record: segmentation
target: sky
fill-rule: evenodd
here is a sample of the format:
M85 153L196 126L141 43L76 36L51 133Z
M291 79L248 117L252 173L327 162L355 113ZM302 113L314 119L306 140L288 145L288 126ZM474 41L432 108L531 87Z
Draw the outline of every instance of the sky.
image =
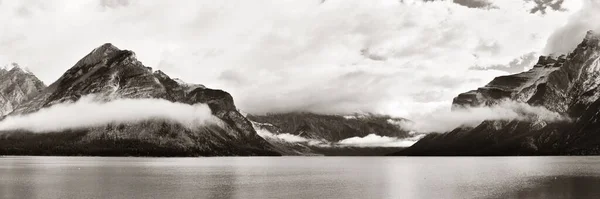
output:
M262 0L256 1L234 0L183 0L175 1L141 0L0 0L0 65L16 62L27 68L47 84L51 84L91 50L105 43L111 43L120 48L134 51L141 62L148 66L190 83L199 83L211 88L222 89L232 94L239 109L254 114L301 111L334 114L369 112L409 118L441 110L449 110L453 98L459 94L484 85L496 76L520 72L532 66L541 54L566 53L582 39L588 29L598 29L591 19L599 19L596 13L600 10L597 0L321 0Z

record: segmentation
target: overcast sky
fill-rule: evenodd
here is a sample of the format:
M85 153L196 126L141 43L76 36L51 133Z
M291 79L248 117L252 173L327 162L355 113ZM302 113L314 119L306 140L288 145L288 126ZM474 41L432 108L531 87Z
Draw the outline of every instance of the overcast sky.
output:
M494 77L524 70L532 65L541 53L566 52L579 42L587 29L596 29L598 6L597 0L464 0L442 1L404 0L261 0L257 1L237 0L184 0L172 1L136 0L0 0L0 65L16 62L27 67L47 84L52 83L66 70L94 48L108 42L122 49L133 50L144 64L186 81L226 90L232 94L239 108L250 113L305 111L324 113L372 112L407 117L439 109L449 109L453 96L484 85Z

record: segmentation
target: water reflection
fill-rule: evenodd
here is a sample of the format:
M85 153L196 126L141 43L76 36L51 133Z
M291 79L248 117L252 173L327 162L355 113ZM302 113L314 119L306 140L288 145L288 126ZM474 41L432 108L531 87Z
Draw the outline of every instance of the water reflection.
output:
M0 198L224 198L600 198L600 169L600 158L590 157L416 157L296 157L260 158L227 157L219 158L115 158L93 157L0 157Z
M554 177L550 176L532 180L530 186L526 186L522 188L510 191L501 195L496 198L600 198L600 178L593 176L556 176Z

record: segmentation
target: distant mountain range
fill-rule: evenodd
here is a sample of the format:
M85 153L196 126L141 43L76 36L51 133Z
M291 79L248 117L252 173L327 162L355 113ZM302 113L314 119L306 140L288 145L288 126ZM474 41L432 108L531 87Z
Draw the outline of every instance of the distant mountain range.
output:
M291 113L283 113L260 115L248 115L247 118L253 122L255 129L270 143L280 148L282 153L288 155L385 155L400 150L404 146L393 145L394 140L398 141L404 139L409 139L415 136L408 131L402 128L402 122L407 122L408 120L401 118L394 118L389 116L369 114L339 115L329 115L310 113L295 112ZM370 146L362 146L357 142L346 146L344 140L355 139L368 139L369 137L393 141L386 143L376 143Z
M517 74L498 77L482 88L461 94L453 100L453 108L458 109L479 106L489 106L507 99L545 108L571 118L570 121L549 122L541 120L527 121L512 120L508 121L486 121L473 128L458 128L450 132L428 135L409 148L393 155L596 155L600 154L600 47L600 36L590 30L582 42L571 53L557 57L545 56L540 57L538 63L529 71Z

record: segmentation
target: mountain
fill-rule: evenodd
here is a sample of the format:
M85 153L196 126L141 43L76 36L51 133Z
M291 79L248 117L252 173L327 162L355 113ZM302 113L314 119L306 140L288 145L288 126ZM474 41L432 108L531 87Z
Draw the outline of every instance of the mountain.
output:
M290 155L384 155L398 150L398 147L380 146L361 147L357 146L338 144L343 140L351 138L362 138L371 135L383 136L391 138L400 139L407 138L412 136L408 131L401 128L399 123L403 122L408 120L400 118L393 118L388 116L367 114L358 114L345 116L339 115L329 115L310 113L293 112L291 113L275 113L263 115L247 115L248 119L252 121L257 131L269 142L273 145L278 147L280 152Z
M225 91L212 89L196 84L188 84L178 79L173 79L161 71L155 71L138 61L133 51L122 50L109 43L95 49L79 61L55 82L16 108L9 116L26 115L54 105L75 102L85 96L94 95L94 101L107 102L119 99L162 99L174 102L193 105L199 103L207 104L214 116L219 119L219 123L192 128L188 128L179 123L163 119L154 119L132 123L114 123L98 126L54 132L35 133L22 130L4 131L0 133L0 154L23 155L80 155L186 156L243 155L279 155L270 144L258 135L248 120L238 112L231 95Z
M590 31L579 45L569 54L556 57L548 56L542 56L534 67L529 71L512 75L497 77L484 87L461 94L453 100L453 109L496 104L506 99L542 107L569 117L571 121L547 122L542 120L524 121L511 120L507 121L486 121L473 128L458 128L450 132L445 133L428 135L409 148L399 152L393 155L596 155L600 154L600 121L598 121L600 106L600 35Z
M363 137L372 134L383 136L396 137L404 138L409 137L409 133L396 124L406 120L398 118L393 118L388 116L366 115L352 115L348 116L334 115L328 115L309 113L273 113L275 114L257 115L248 115L247 117L261 127L266 129L275 134L287 133L309 139L322 140L334 142L353 137Z
M36 76L22 68L17 63L13 63L4 68L0 68L0 117L1 117L10 113L22 103L30 99L40 93L46 87L43 82L39 80Z

